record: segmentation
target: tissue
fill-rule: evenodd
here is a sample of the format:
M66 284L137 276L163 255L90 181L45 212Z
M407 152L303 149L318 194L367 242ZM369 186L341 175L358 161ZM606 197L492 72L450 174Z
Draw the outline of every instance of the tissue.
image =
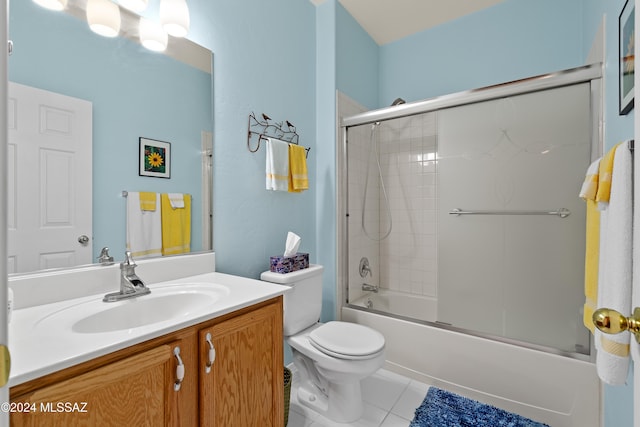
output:
M288 232L285 247L284 255L272 256L270 258L270 271L284 274L304 269L309 267L309 254L297 252L300 246L301 238L293 232Z
M299 236L292 232L288 232L286 240L285 248L284 257L291 257L297 253L300 245L301 239Z

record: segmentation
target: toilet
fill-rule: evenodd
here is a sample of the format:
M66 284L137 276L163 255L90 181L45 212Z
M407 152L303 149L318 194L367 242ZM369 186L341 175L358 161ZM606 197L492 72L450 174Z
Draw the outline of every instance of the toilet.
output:
M383 366L384 360L385 339L382 334L368 327L353 323L338 321L319 323L322 304L322 281L323 265L310 265L309 268L284 274L267 271L261 274L261 280L288 286L293 288L284 294L284 335L293 352L293 361L299 375L298 402L336 422L345 423L354 422L362 416L363 406L360 381L374 373Z

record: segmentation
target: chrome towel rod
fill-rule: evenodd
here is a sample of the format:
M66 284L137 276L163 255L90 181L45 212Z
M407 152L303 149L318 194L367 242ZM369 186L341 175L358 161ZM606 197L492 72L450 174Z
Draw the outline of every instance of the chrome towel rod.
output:
M569 209L563 208L558 209L554 211L465 211L458 208L454 208L448 213L451 215L516 215L548 215L557 216L561 218L567 218L571 213Z
M121 194L121 195L123 198L127 198L128 196L128 192L127 190L123 190ZM188 195L190 196L192 200L194 200L193 196L187 193L183 193L183 194Z

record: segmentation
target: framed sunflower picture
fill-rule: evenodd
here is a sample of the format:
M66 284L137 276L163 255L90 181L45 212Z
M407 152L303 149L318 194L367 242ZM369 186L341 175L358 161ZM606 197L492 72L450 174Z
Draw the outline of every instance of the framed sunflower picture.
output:
M170 178L171 154L171 143L140 137L139 140L139 175L162 178Z

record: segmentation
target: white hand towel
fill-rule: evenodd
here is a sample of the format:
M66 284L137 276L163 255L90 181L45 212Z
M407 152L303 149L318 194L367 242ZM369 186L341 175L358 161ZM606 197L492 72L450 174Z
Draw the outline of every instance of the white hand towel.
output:
M289 145L287 142L272 138L268 138L266 142L266 189L276 191L288 191L289 179Z
M604 241L601 241L600 266L602 274L598 290L598 307L614 309L628 316L631 309L632 257L632 156L627 144L621 144L616 148L611 185L611 194L609 204L604 212L605 220L603 229ZM605 383L613 385L624 384L628 374L630 333L626 331L615 335L602 333L598 330L595 336L597 350L596 363L598 375Z
M162 252L161 218L160 195L156 194L156 207L155 211L143 211L140 207L140 198L138 192L128 192L127 200L126 221L126 249L131 252L134 258L143 258L161 256Z
M633 214L633 258L637 261L633 263L632 286L632 293L631 303L632 310L636 307L640 307L640 207L635 207ZM631 352L632 358L635 363L635 369L640 369L640 345L632 336L631 341ZM634 201L640 201L640 169L634 172ZM638 155L639 147L633 151L634 165L640 165L640 155ZM635 378L640 378L637 374Z
M185 208L184 199L184 195L181 193L167 193L170 204L173 209L181 208Z

